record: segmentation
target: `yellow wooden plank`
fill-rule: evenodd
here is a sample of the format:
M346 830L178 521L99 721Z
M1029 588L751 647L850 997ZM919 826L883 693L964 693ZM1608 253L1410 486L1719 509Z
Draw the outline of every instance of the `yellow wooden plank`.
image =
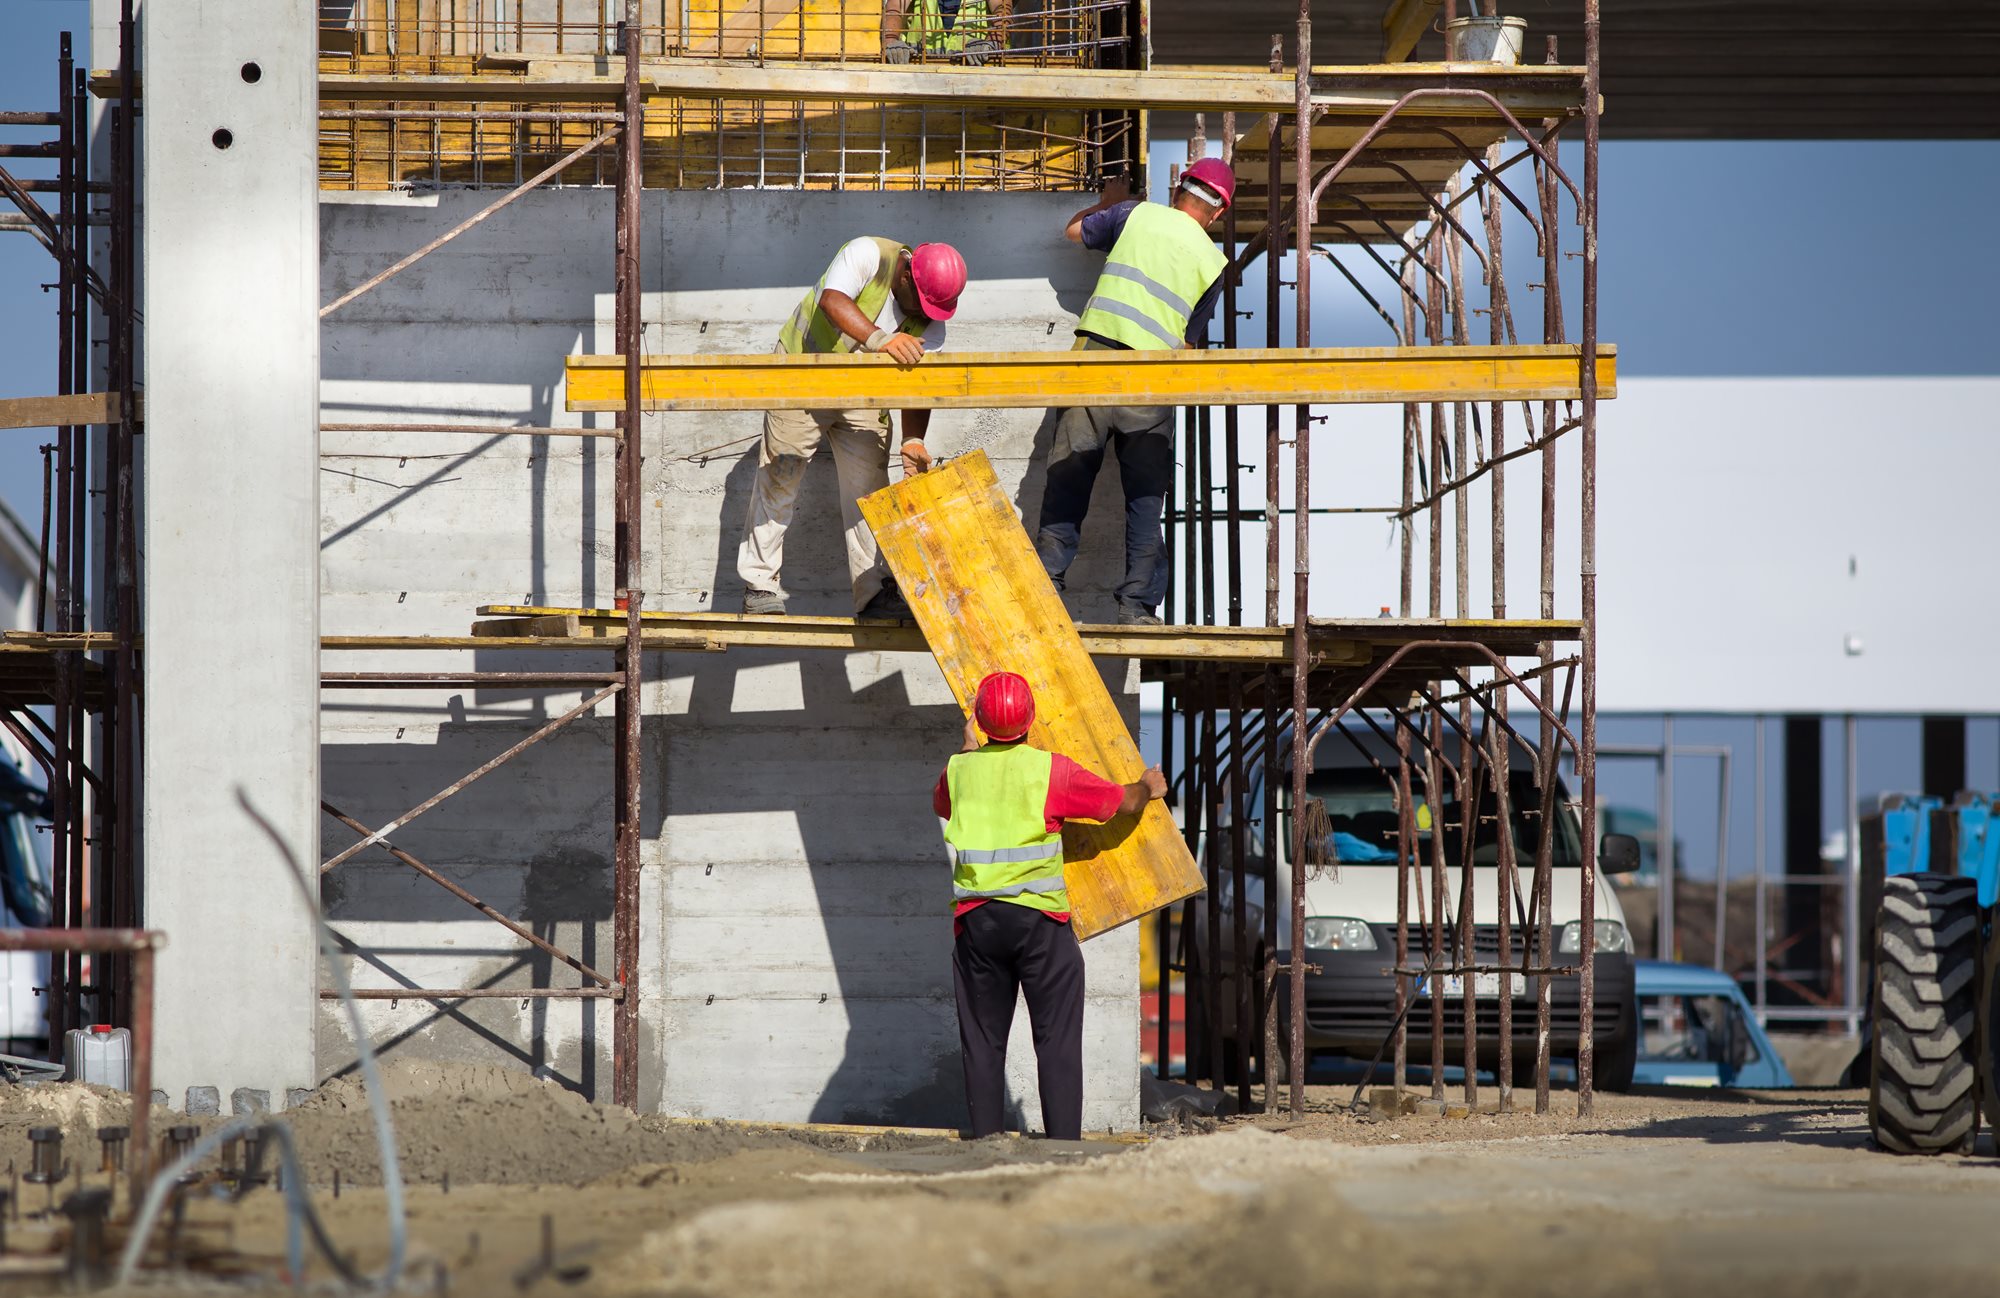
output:
M642 357L642 397L647 410L678 411L863 408L1016 408L1129 405L1212 405L1453 401L1572 400L1580 396L1580 348L1573 346L1244 349L1216 351L937 353L904 367L884 355L663 355ZM572 355L566 361L567 409L576 412L623 409L624 358L616 355ZM1616 347L1601 345L1598 357L1599 396L1616 396Z
M121 396L114 392L92 392L75 394L0 399L0 429L33 428L115 424L121 422Z
M1382 22L1384 41L1383 56L1385 63L1399 63L1406 59L1439 16L1443 0L1393 0L1385 12Z
M1036 694L1036 718L1028 737L1038 747L1066 754L1097 773L1122 783L1138 779L1144 761L982 450L893 485L859 502L885 561L894 573L960 706L969 712L979 681L991 671L1015 671L1027 679ZM1072 822L1063 832L1074 929L1081 940L1090 938L1202 890L1201 873L1164 803L1152 802L1136 817L1122 817L1100 826Z
M694 58L641 60L642 85L648 96L816 104L867 103L957 105L986 108L1071 108L1083 103L1095 110L1290 112L1297 106L1294 72L1162 65L1146 70L1011 67L891 66L878 64L771 61L761 64ZM1491 105L1481 99L1423 94L1430 89L1475 87L1486 90L1521 121L1573 114L1582 105L1583 68L1538 65L1398 64L1314 67L1309 93L1315 107L1330 115L1374 118L1412 90L1418 92L1404 112L1471 120L1495 118ZM517 63L523 75L321 71L320 100L347 103L390 101L546 103L616 102L624 94L622 61L594 56L533 56Z

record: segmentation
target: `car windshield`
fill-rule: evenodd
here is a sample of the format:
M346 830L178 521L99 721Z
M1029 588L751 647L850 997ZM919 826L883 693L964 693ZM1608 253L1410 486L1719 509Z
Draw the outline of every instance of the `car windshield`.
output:
M1343 865L1394 864L1400 831L1393 792L1381 775L1373 771L1323 770L1308 777L1307 793L1321 802L1328 813L1336 859ZM1510 809L1517 863L1531 866L1539 843L1540 798L1530 773L1515 771L1510 782ZM1417 798L1418 839L1427 852L1432 823L1444 825L1444 859L1454 865L1464 861L1464 807L1456 800L1445 804L1440 818L1420 794ZM1473 859L1476 865L1498 864L1498 798L1489 792L1481 800L1475 820ZM1555 868L1575 868L1581 865L1575 826L1570 817L1558 810L1552 860Z

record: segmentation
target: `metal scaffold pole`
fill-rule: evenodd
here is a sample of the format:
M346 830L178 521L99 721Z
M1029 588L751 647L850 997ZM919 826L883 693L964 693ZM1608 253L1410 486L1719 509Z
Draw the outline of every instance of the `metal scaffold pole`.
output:
M631 1108L638 1104L638 1028L639 884L643 762L641 749L643 658L640 628L644 594L640 574L642 434L640 359L642 351L641 236L643 175L642 160L644 100L640 71L639 0L626 0L621 35L625 71L621 151L615 216L617 272L615 326L626 369L624 407L617 420L620 432L615 473L615 586L626 611L625 639L618 660L623 682L615 700L615 800L616 814L613 937L617 975L622 994L616 1006L613 1036L613 1102Z
M1310 569L1310 406L1300 405L1295 415L1294 566L1292 700L1291 946L1289 956L1289 1036L1291 1055L1289 1109L1294 1120L1303 1115L1308 1058L1305 1043L1305 814L1309 757L1307 740L1309 652L1308 647L1308 606ZM1301 0L1298 23L1294 235L1296 323L1295 346L1310 347L1310 249L1314 221L1311 161L1311 24L1309 0Z
M1584 103L1585 159L1580 213L1583 247L1581 342L1580 558L1582 710L1577 761L1582 805L1580 939L1580 1010L1578 1060L1578 1114L1588 1117L1593 1106L1595 995L1595 880L1597 863L1596 706L1596 412L1598 385L1595 369L1597 350L1597 232L1598 158L1600 139L1600 0L1585 0L1584 21L1586 77Z

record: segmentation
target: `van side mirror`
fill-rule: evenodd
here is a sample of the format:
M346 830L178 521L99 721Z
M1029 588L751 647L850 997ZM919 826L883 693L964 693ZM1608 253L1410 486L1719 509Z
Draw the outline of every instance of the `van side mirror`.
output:
M1599 865L1604 873L1614 875L1632 873L1639 868L1641 861L1641 847L1637 838L1629 834L1607 833L1601 839Z

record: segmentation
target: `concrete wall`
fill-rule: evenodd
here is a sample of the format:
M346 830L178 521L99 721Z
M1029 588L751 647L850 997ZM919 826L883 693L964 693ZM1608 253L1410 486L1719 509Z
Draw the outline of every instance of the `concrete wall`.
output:
M189 1085L266 1090L273 1100L312 1081L316 944L300 889L273 843L238 803L252 803L304 870L318 859L317 590L313 568L317 365L314 39L309 9L270 10L252 0L213 0L200 6L152 5L144 25L146 200L142 215L146 428L143 481L145 922L169 935L158 967L154 1081L178 1103Z
M929 656L745 650L721 655L659 655L648 670L641 1106L679 1114L767 1119L955 1124L963 1118L950 983L947 869L927 794L962 722ZM480 602L610 603L611 445L598 441L328 434L322 467L321 528L325 630L463 633ZM646 194L644 331L649 352L761 352L842 239L864 232L955 242L975 276L950 335L957 350L1062 348L1097 267L1059 233L1075 195L892 195L725 191ZM534 194L333 318L325 328L325 419L432 418L562 423L561 357L574 350L611 351L611 195L578 190ZM609 963L611 738L608 705L395 835L399 844L602 968ZM325 702L325 796L370 825L394 817L580 698L483 691L453 696L328 693ZM648 417L644 578L650 607L733 610L742 598L733 559L754 465L755 414ZM462 904L388 858L369 853L328 877L327 904L363 986L575 985ZM610 1012L573 1002L492 1000L447 1007L411 1001L369 1007L376 1041L398 1052L514 1061L592 1093L607 1094ZM345 196L322 207L322 296L330 297L462 218L490 195ZM1136 1123L1137 989L1136 929L1090 942L1087 1126ZM809 473L784 572L794 614L844 614L849 606L830 462ZM1040 412L943 412L932 423L931 444L945 455L984 448L1031 518L1040 505ZM1114 467L1106 471L1069 598L1085 616L1109 618L1122 510ZM1016 1033L1015 1087L1032 1122L1036 1112L1025 1018ZM557 665L559 659L490 652L432 657L490 668ZM339 1071L353 1053L339 1020L322 1012L325 1072ZM1136 721L1136 673L1119 669L1111 679ZM381 666L358 653L337 666Z

